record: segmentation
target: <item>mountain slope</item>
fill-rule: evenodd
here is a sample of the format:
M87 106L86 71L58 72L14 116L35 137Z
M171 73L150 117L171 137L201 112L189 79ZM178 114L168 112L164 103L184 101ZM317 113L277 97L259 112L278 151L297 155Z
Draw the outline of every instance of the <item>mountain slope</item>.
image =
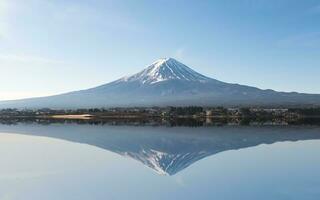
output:
M70 108L93 107L135 106L165 106L169 105L182 106L188 105L219 106L259 105L270 106L284 105L288 106L299 105L305 106L310 105L320 105L320 95L293 93L278 92L271 90L263 90L253 87L245 86L237 84L230 84L213 79L200 74L183 64L172 58L160 59L153 63L145 69L138 73L128 77L124 77L113 82L97 87L85 90L47 97L0 102L0 108L8 107L25 108L23 107L34 108L48 107L51 108Z

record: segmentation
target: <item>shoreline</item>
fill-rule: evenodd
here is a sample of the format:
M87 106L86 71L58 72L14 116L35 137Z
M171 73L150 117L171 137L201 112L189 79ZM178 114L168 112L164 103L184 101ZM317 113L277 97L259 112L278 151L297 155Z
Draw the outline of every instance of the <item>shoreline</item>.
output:
M167 126L171 127L176 126L195 127L210 126L292 126L290 125L297 126L320 126L320 117L312 117L292 119L272 117L274 118L254 118L234 116L218 116L214 117L210 116L173 116L169 117L161 116L123 115L98 116L86 114L74 114L72 115L53 115L31 116L0 116L0 124L38 123L41 124L66 124L70 123L100 125L115 125L144 126Z

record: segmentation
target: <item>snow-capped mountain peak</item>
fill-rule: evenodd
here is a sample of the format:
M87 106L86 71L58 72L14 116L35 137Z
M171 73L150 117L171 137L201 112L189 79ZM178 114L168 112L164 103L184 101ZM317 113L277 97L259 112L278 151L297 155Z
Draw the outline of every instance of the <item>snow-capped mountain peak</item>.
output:
M164 58L156 61L140 72L131 76L119 79L115 81L89 89L71 92L59 95L37 98L8 101L0 101L0 108L71 108L116 107L131 107L140 106L144 107L151 106L188 106L192 105L205 106L230 106L234 107L243 106L273 106L281 106L285 107L292 106L320 106L320 94L307 94L278 92L271 90L262 90L258 88L243 85L226 83L200 74L176 60L172 58Z
M163 59L159 59L142 71L132 76L124 78L121 80L128 81L138 81L142 83L143 84L153 84L159 82L170 80L194 81L201 82L205 82L211 80L211 79L196 72L185 65L176 60L172 58L161 58Z

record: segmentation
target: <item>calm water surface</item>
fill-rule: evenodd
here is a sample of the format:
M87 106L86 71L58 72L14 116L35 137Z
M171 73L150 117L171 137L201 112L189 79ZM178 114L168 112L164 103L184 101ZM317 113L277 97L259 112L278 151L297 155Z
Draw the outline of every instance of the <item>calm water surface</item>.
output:
M21 124L17 125L0 125L0 200L41 200L124 199L220 199L224 200L251 199L267 200L274 199L320 199L320 128L312 126L245 127L235 126L186 128L188 127L149 127L121 126L104 126L65 124L40 125L34 124Z

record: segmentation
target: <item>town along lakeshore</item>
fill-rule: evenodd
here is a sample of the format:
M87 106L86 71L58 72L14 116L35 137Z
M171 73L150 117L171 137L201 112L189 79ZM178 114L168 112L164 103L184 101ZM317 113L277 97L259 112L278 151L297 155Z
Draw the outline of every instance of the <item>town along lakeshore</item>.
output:
M17 109L6 109L0 110L0 123L28 122L33 122L35 121L44 123L63 122L67 122L105 124L121 124L144 125L148 124L153 125L186 126L199 126L222 125L252 125L256 124L265 125L316 124L320 124L320 108L256 108L242 107L238 108L210 107L187 106L189 107L153 107L147 108L143 107L123 108L102 108L80 109L25 109L21 110Z

